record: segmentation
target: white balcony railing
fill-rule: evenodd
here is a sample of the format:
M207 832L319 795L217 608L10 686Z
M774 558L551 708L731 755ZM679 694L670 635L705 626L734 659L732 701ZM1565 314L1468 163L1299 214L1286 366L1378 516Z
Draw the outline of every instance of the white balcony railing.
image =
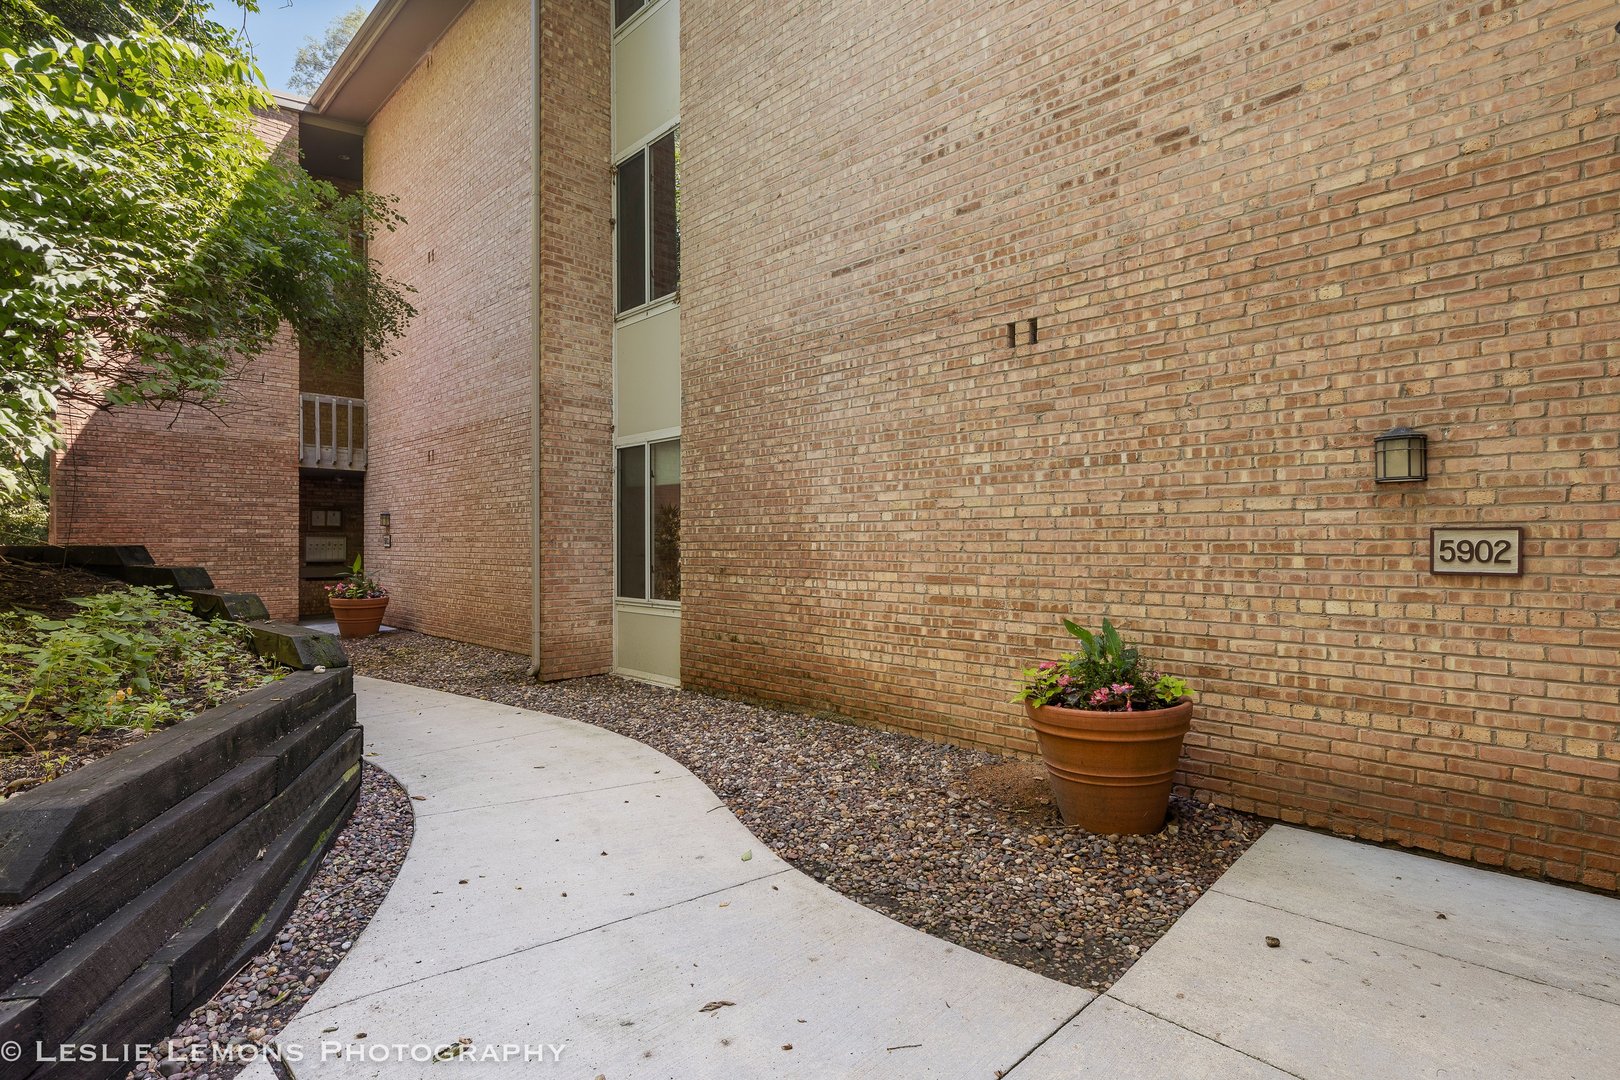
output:
M300 395L301 405L300 466L355 471L365 471L367 461L365 404L364 399L304 393Z

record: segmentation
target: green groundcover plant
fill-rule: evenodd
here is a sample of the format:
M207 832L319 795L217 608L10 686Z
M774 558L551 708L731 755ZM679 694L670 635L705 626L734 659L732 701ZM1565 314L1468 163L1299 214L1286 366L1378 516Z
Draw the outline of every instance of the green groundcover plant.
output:
M1124 641L1116 628L1105 618L1100 632L1093 632L1065 618L1064 628L1080 642L1078 650L1024 670L1025 685L1016 700L1038 705L1102 711L1131 711L1166 708L1190 697L1191 690L1182 678L1163 674L1146 663L1135 645Z
M0 725L11 739L29 746L45 730L65 724L84 730L136 727L148 730L184 719L195 711L216 705L242 691L282 677L285 673L251 653L241 626L221 620L203 621L191 615L191 601L149 588L129 588L75 600L78 614L54 619L35 613L13 612L0 616Z

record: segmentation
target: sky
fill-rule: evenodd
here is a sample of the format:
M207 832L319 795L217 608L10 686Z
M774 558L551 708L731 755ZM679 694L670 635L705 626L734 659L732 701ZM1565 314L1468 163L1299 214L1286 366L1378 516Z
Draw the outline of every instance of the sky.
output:
M284 90L291 74L294 55L307 37L320 37L333 19L354 7L357 0L258 0L261 11L246 16L247 30L259 65L272 89ZM243 25L243 10L229 0L212 0L213 18L235 30ZM369 11L374 0L359 0Z

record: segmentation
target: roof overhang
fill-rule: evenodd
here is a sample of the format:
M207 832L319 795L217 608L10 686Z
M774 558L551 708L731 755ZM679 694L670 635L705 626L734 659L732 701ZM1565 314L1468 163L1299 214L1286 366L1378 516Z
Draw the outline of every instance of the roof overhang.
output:
M367 124L426 54L471 2L471 0L379 0L310 99L306 110L357 126Z

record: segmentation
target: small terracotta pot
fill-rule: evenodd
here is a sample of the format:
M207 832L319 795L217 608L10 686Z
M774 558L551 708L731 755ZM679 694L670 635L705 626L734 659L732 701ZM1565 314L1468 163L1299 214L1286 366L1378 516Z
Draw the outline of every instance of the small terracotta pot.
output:
M380 598L358 599L329 598L332 609L342 638L355 638L369 636L379 631L389 598L385 596Z
M1174 775L1192 712L1192 701L1186 700L1168 708L1144 711L1095 711L1026 704L1026 711L1036 731L1054 798L1064 822L1101 834L1140 834L1156 832L1164 824Z

